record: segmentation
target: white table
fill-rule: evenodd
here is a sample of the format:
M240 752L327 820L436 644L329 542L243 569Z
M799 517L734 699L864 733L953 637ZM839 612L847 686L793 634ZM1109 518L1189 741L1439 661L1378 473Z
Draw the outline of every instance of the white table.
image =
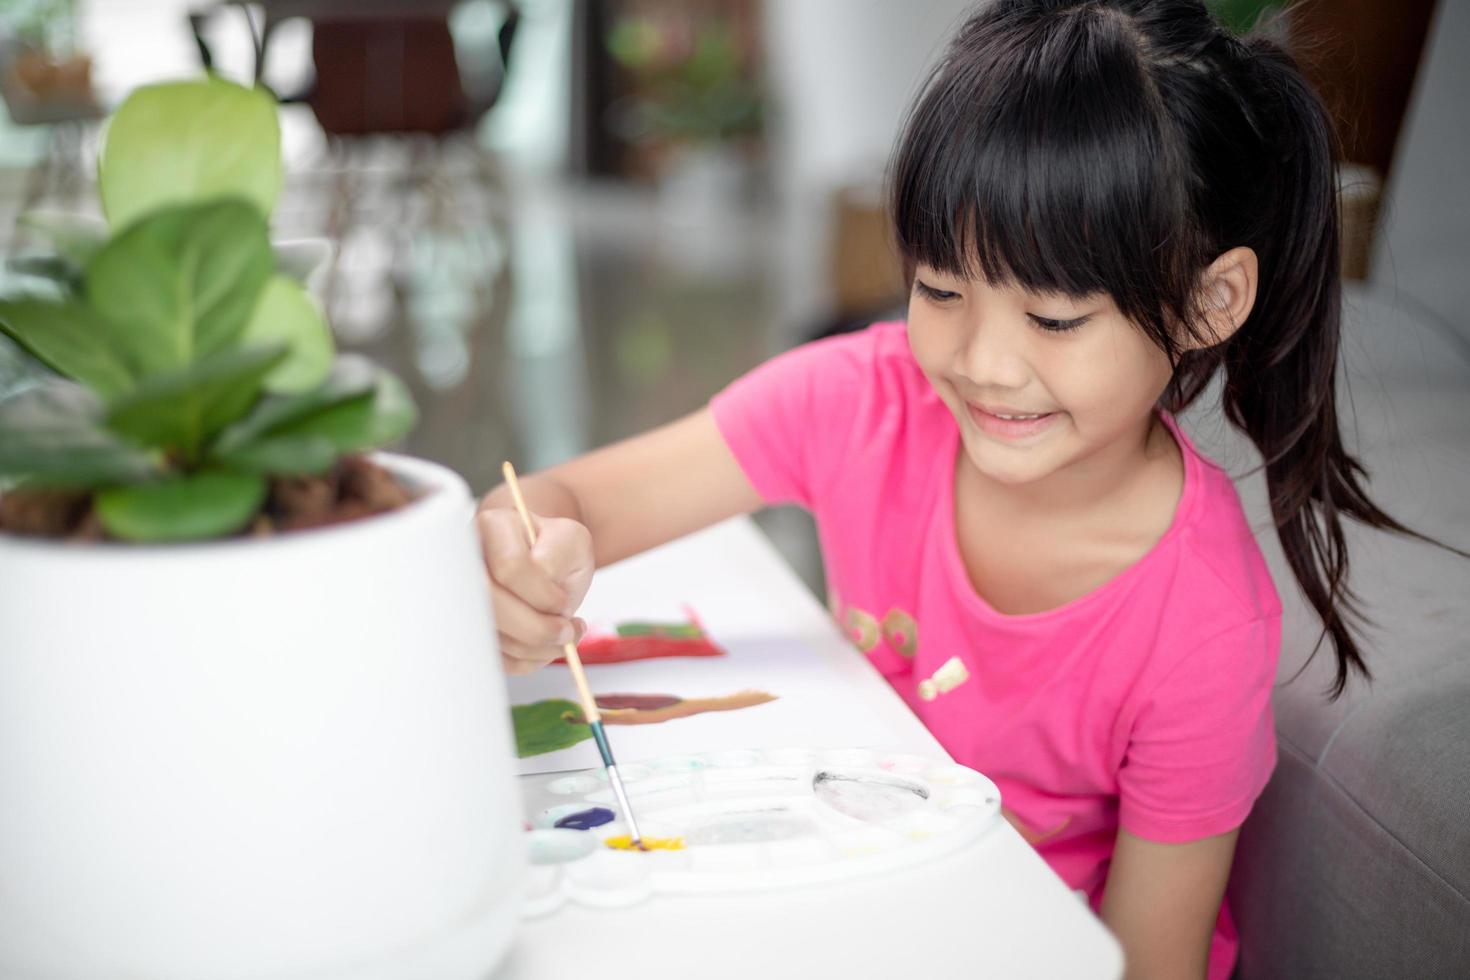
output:
M594 974L600 980L646 980L657 977L745 980L755 977L812 976L950 978L1118 978L1122 972L1122 952L1113 937L1010 825L1001 822L965 868L937 861L903 877L904 889L922 890L930 879L953 889L955 874L967 875L966 901L921 912L901 894L892 895L881 932L857 935L838 907L814 894L809 907L792 916L794 902L762 903L759 894L653 902L645 915L572 907L524 923L496 980L553 980ZM829 745L886 747L947 759L946 753L847 639L753 523L740 517L600 571L582 611L591 619L609 616L648 596L676 594L689 602L732 657L758 656L774 647L795 670L828 672L835 699L822 710L822 741ZM790 727L738 722L738 711L706 728L695 750L791 744ZM680 941L682 920L708 922L712 915L727 923L730 943L716 953ZM609 730L618 759L625 764L642 756L632 728ZM597 759L589 741L579 766L594 766ZM620 665L624 678L651 665Z

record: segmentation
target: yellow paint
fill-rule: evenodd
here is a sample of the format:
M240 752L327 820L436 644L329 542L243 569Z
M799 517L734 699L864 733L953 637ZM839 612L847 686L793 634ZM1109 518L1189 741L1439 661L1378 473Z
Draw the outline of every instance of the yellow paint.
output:
M641 841L643 850L682 850L685 846L682 838L656 838L644 837ZM604 841L605 845L616 850L637 850L629 834L608 838Z

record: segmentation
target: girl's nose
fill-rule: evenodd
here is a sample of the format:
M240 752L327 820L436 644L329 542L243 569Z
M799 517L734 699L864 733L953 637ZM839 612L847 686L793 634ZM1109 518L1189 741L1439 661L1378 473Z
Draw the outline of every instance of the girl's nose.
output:
M1028 383L1030 371L1019 340L1004 325L989 324L971 328L956 354L954 369L978 389L1020 389Z

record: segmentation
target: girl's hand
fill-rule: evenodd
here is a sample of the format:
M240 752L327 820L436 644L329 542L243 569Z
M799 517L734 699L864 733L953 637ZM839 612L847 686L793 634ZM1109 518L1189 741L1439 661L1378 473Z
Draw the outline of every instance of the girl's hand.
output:
M584 525L568 518L547 518L531 515L537 529L535 548L528 546L527 534L517 511L512 508L490 508L477 513L476 522L491 583L493 607L504 666L509 674L529 674L562 655L562 644L578 641L587 629L586 623L573 615L587 593L595 566L592 536Z
M526 533L507 487L502 483L485 496L476 520L491 583L494 610L507 671L529 674L561 654L562 637L572 642L587 630L585 623L572 617L583 599L595 569L762 505L762 498L748 480L706 407L676 422L519 479L530 506L551 516L532 516L537 531L535 548L528 547Z

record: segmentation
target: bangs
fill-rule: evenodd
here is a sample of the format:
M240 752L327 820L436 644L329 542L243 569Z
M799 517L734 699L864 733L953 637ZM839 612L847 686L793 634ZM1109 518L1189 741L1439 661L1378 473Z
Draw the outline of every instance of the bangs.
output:
M891 168L891 207L897 243L909 274L919 262L948 275L1041 294L1078 298L1106 292L1130 318L1156 319L1158 298L1178 295L1177 269L1188 266L1186 188L1165 138L1160 97L1143 70L1128 24L1098 8L1080 8L1066 15L1020 24L983 16L970 24L932 75L907 122Z

